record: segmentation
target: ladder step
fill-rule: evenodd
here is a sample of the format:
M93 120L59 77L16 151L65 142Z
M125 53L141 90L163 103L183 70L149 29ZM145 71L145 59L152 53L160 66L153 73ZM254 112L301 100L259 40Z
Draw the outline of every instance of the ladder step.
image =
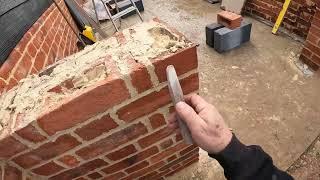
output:
M114 20L120 18L125 15L131 12L131 11L135 11L137 9L133 6L131 6L126 9L122 11L121 11L118 13L112 16L112 20L113 18Z

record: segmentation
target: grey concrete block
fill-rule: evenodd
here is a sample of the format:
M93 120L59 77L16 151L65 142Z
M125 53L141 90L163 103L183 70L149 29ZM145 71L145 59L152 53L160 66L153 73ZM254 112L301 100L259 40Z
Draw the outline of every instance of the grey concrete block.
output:
M233 30L226 28L225 27L220 29L216 30L214 34L214 49L220 53L230 50L237 47L246 42L250 40L251 31L252 23L250 23L243 21L240 27Z
M217 23L213 23L206 26L206 41L207 45L212 46L210 47L214 47L214 34L215 30L225 27L222 25Z

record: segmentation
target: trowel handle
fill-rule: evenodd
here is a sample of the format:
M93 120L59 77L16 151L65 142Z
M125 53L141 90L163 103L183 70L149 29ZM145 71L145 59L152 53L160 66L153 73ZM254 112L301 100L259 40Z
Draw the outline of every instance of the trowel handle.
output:
M176 115L176 119L177 119L179 125L180 131L184 140L186 144L194 144L191 134L191 133L188 127L185 122L181 119L179 115Z

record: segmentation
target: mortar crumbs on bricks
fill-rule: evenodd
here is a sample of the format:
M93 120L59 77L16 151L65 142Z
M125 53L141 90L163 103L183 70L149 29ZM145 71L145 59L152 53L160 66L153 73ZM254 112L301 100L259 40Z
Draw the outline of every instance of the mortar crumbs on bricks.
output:
M36 115L42 112L45 104L49 108L54 106L58 102L66 98L71 94L76 94L79 90L83 90L93 84L106 78L110 70L107 67L105 57L110 56L116 63L122 74L128 73L129 69L128 65L122 61L122 57L131 57L136 61L145 65L150 64L149 60L160 55L169 55L181 48L190 47L192 43L169 29L156 21L146 22L124 30L122 34L128 42L122 44L114 37L98 42L91 46L87 46L83 51L65 58L49 67L38 75L32 75L20 81L18 85L0 97L0 131L9 124L8 120L15 119L21 114L25 114L24 121L24 125L36 119Z

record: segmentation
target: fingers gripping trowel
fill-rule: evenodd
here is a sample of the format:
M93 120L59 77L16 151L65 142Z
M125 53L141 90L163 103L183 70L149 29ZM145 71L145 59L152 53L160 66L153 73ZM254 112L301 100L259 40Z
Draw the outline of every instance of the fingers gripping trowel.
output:
M175 106L179 101L184 101L183 94L183 92L176 73L175 69L173 65L169 65L166 70L167 77L169 90L172 101ZM193 144L192 136L191 135L190 131L184 121L177 115L176 117L179 125L180 130L185 142L188 144Z

